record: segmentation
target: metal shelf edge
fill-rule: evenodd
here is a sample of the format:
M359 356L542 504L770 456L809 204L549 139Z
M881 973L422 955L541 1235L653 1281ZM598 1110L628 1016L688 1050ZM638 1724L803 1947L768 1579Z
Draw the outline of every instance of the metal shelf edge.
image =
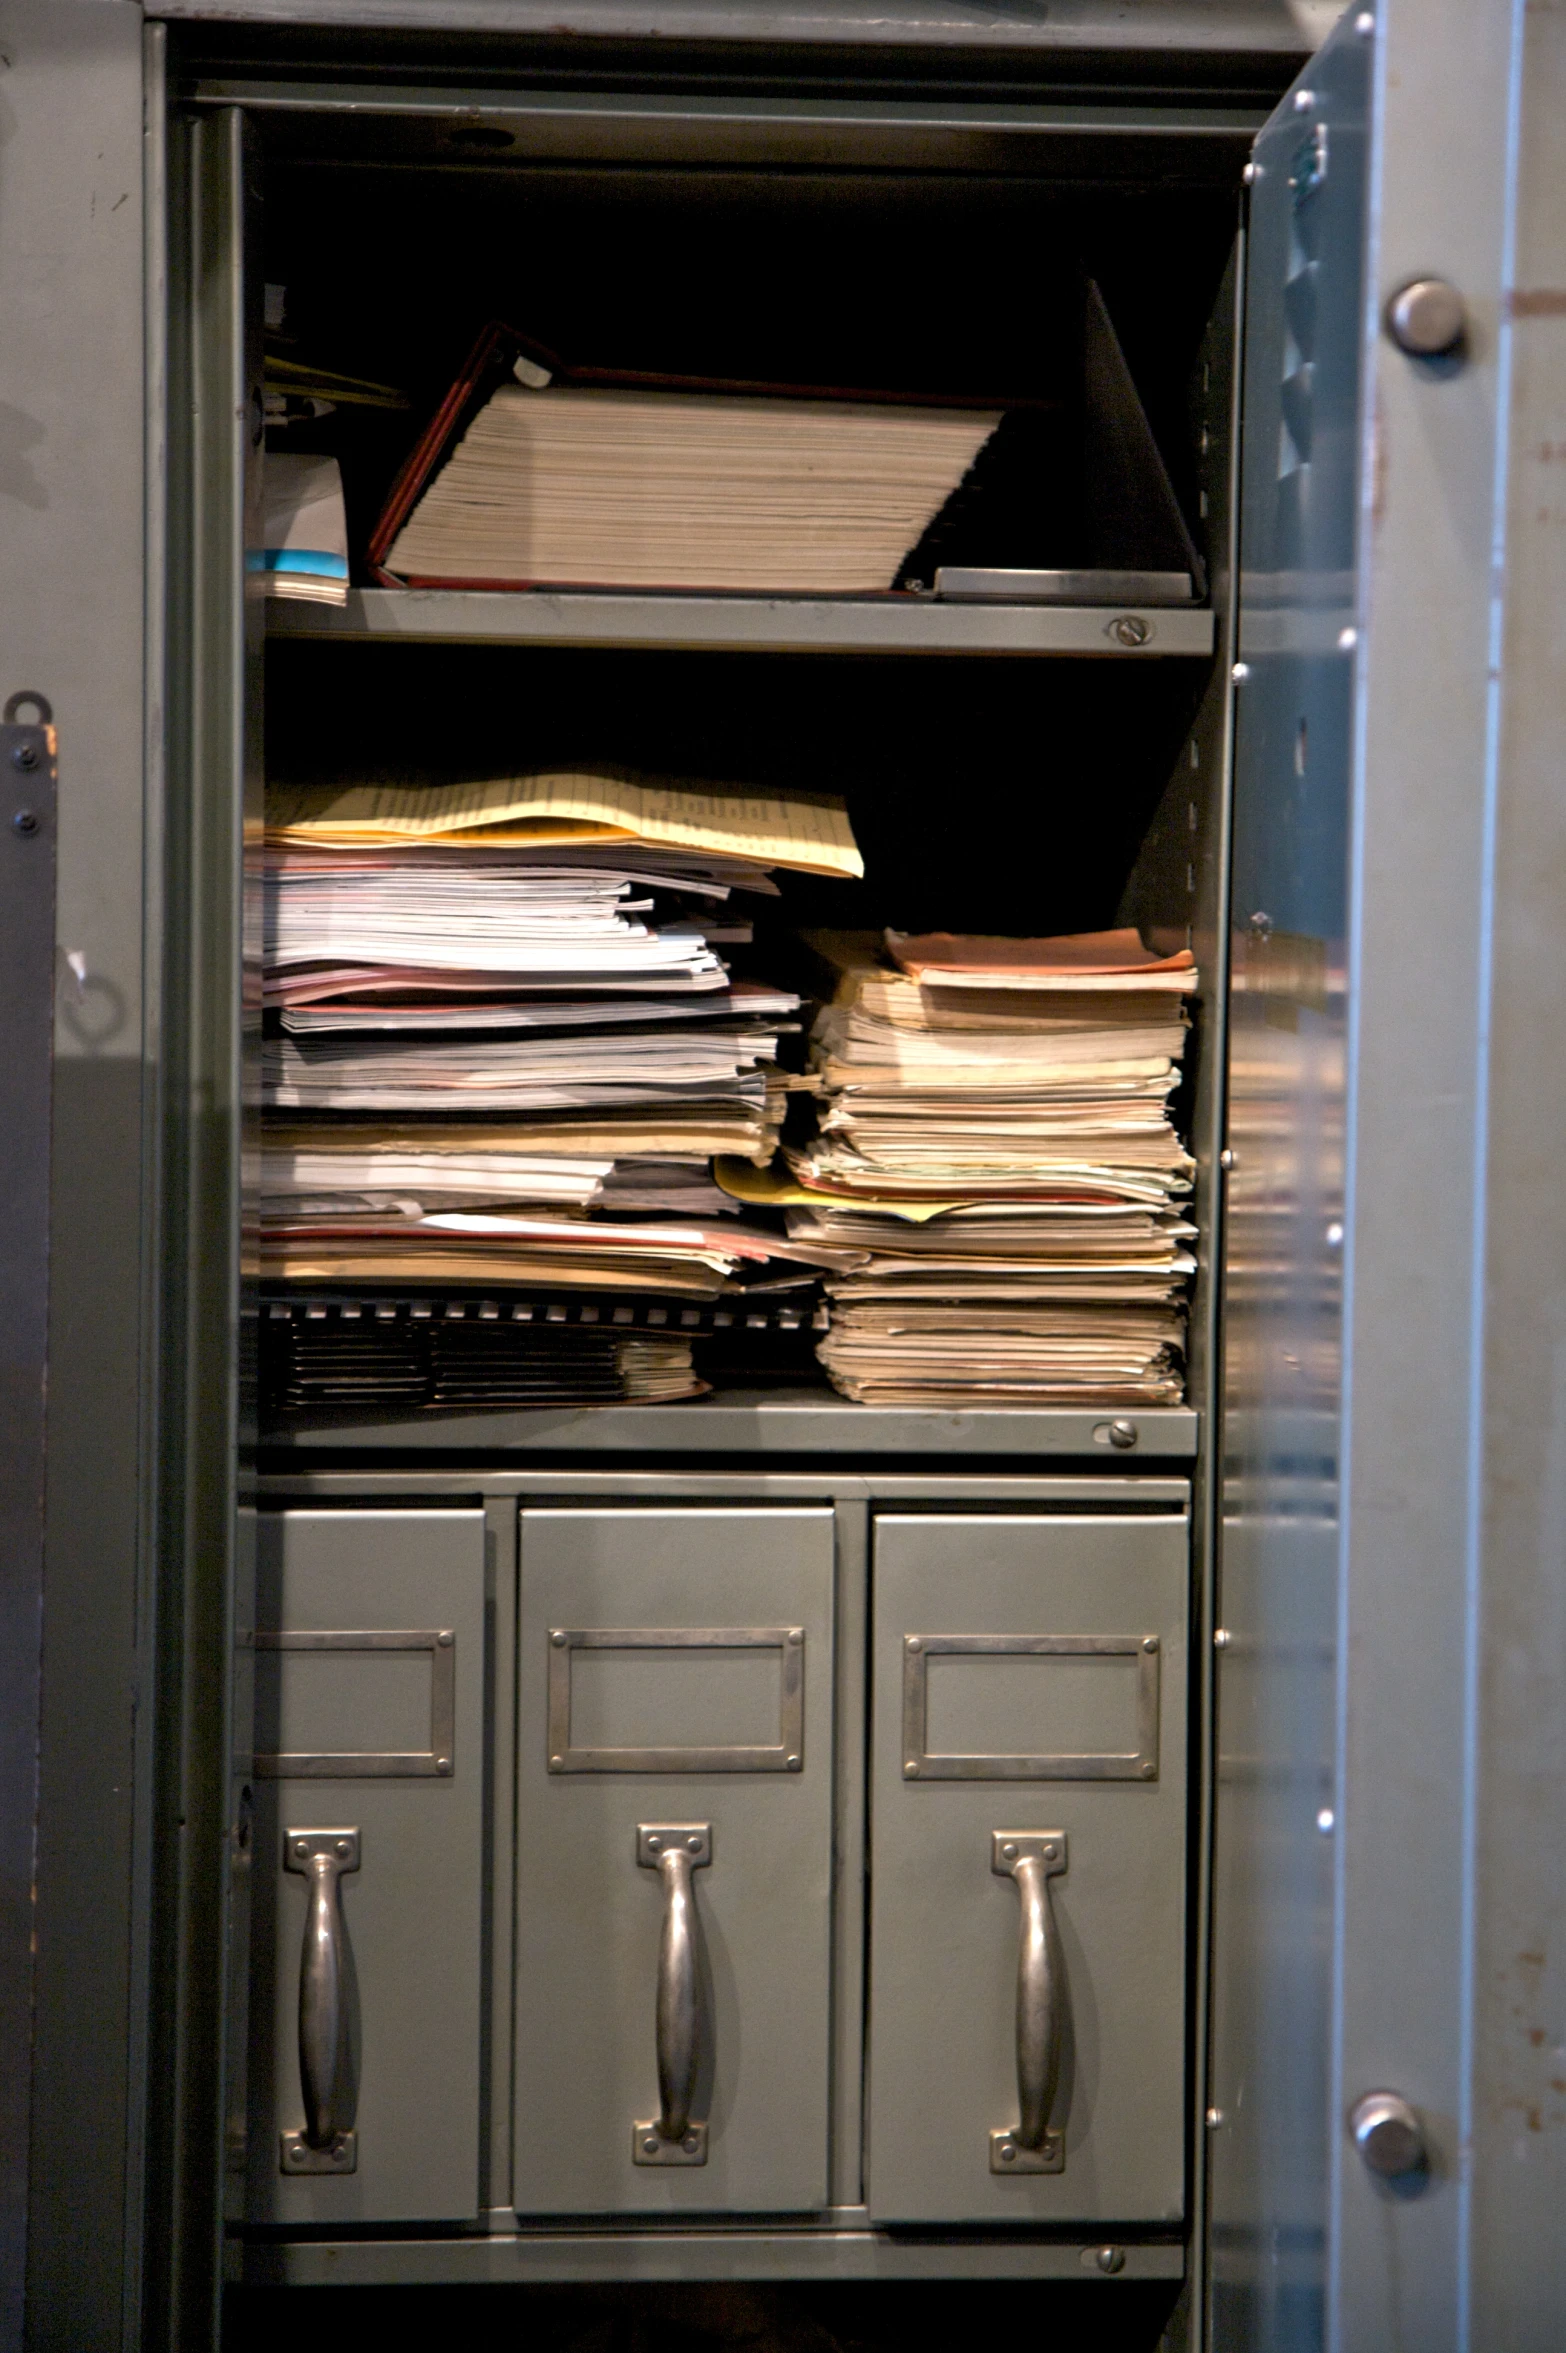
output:
M796 653L1049 655L1127 660L1211 656L1215 643L1215 617L1210 609L1017 605L825 599L622 594L613 592L370 590L352 590L344 607L277 598L267 599L267 633L274 638L386 642L458 642L545 646Z

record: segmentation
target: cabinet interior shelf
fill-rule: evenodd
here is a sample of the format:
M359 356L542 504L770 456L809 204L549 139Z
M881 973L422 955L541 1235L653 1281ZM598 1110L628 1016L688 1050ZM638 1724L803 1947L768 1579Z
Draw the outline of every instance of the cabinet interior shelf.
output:
M1114 1410L881 1408L857 1405L808 1389L728 1390L707 1400L682 1404L537 1407L523 1411L445 1412L383 1420L350 1410L294 1415L262 1427L261 1446L268 1455L326 1451L484 1454L797 1455L1069 1456L1091 1458L1118 1469L1134 1469L1151 1460L1190 1459L1197 1450L1198 1413L1189 1407ZM1107 1433L1117 1418L1130 1423L1136 1434L1133 1448L1117 1447Z
M795 653L1044 655L1128 659L1211 656L1217 640L1211 608L968 602L894 596L871 598L801 598L603 591L505 591L358 589L342 607L276 598L267 601L267 631L272 638L292 638Z

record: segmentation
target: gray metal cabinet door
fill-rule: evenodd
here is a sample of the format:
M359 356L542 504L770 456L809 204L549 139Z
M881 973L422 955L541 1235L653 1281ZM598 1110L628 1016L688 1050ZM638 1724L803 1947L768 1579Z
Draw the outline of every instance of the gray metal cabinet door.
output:
M429 2222L473 2218L478 2207L484 1706L485 1522L479 1510L291 1511L262 1514L259 1521L254 1942L248 2213L267 2223ZM319 2090L314 2148L304 2085L306 2037L313 2037ZM308 2016L301 1985L314 1958Z
M875 1524L871 1867L872 1871L868 2174L870 2213L882 2222L1173 2222L1182 2215L1184 2187L1187 1519L884 1515Z
M829 1969L831 1876L833 1515L829 1508L524 1509L522 1517L515 2204L526 2213L809 2211L825 2206L829 2100Z

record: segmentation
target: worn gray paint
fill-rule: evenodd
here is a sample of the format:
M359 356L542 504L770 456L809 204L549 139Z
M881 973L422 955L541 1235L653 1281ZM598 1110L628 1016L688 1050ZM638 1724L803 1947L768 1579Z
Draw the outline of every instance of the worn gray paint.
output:
M1156 1519L920 1516L887 1511L874 1521L867 2205L882 2223L1179 2223L1185 2208L1185 1697L1189 1524L1184 1514ZM905 1638L945 1633L1143 1636L1160 1641L1161 1718L1157 1777L1148 1781L912 1781L904 1775L902 1693ZM1066 2051L1052 2121L1065 2131L1064 2171L1008 2177L990 2170L990 2132L1017 2123L1014 2023L1019 1908L1016 1887L992 1870L991 1832L1064 1830L1069 1867L1051 1888L1069 1985ZM1081 1674L1061 1679L1055 1663L978 1660L962 1663L962 1690L938 1736L951 1745L971 1736L977 1754L1006 1744L982 1678L995 1677L1042 1746L1071 1694L1062 1745L1122 1746L1125 1711ZM941 1661L930 1661L932 1726Z
M676 8L614 0L577 0L566 8L547 0L216 0L155 0L146 13L153 17L386 28L672 39L922 46L976 50L1166 49L1290 55L1306 52L1327 33L1336 13L1335 0L1091 0L1055 0L1047 10L998 13L955 0L907 0L894 11L853 0L816 0L816 5L747 7L735 0L690 0Z
M453 1633L457 1690L455 1749L450 1777L257 1780L252 1869L255 1877L247 2219L260 2224L321 2224L471 2221L479 2213L483 1837L489 1730L484 1709L485 1523L481 1510L264 1513L258 1531L258 1625L271 1629L445 1629ZM279 2165L279 2133L302 2128L296 2022L306 1881L281 1867L284 1830L348 1826L360 1831L360 1868L341 1881L342 1907L358 1989L358 2169L349 2176L284 2176ZM287 1652L258 1661L258 1744L415 1747L427 1740L429 1659Z
M1561 172L1561 125L1566 104L1566 22L1558 10L1529 10L1524 30L1514 251L1510 271L1510 453L1495 830L1495 926L1491 950L1482 1512L1478 1571L1483 1630L1477 1687L1471 2132L1474 2166L1468 2253L1473 2342L1489 2353L1544 2353L1559 2340L1566 2303L1566 1985L1566 1810L1561 1803L1566 1712L1566 1280L1556 1160L1566 1123L1560 1031L1566 982L1561 915L1566 859L1561 763L1566 557L1559 472L1566 441L1566 185Z
M44 1629L37 1903L35 2060L28 2271L33 2340L40 2345L117 2344L134 2277L126 2271L127 2200L134 2215L132 2036L133 1717L138 1629L143 1036L142 831L143 776L142 25L137 9L69 0L8 0L0 10L0 579L6 630L0 696L31 686L49 696L60 731L58 942L84 958L86 981L61 987L57 1004Z

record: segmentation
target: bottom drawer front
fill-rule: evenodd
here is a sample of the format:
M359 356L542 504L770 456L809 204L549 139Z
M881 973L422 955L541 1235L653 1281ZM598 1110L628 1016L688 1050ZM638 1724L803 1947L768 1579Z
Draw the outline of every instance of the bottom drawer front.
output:
M1184 2208L1185 1641L1189 1538L1185 1519L883 1517L876 1527L868 2174L870 2211L880 2222L1175 2222Z
M471 2220L479 2208L485 1522L481 1511L299 1511L263 1514L258 1525L257 1699L248 2215L256 2223L349 2223Z
M523 1512L519 1720L516 2204L523 2214L809 2212L826 2203L831 1855L833 1514L827 1509L581 1510Z

